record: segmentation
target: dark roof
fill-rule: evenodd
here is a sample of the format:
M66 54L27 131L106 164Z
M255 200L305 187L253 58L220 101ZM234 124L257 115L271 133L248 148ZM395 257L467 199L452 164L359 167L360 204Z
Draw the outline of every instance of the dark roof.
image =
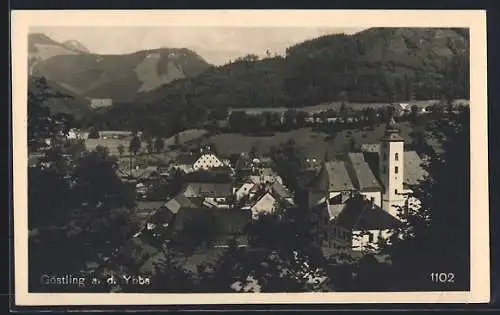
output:
M215 235L221 236L222 235L235 235L244 234L246 226L251 222L251 213L248 211L237 209L229 209L203 208L200 207L196 208L181 208L177 214L174 222L174 229L181 231L188 225L192 223L206 225L214 228Z
M181 153L183 154L180 154L176 157L175 162L176 164L185 165L191 165L195 163L198 160L199 156L194 154L189 154Z
M156 210L160 208L165 205L165 202L163 201L137 201L136 206L135 205L136 212L140 213L142 212Z
M303 186L301 187L309 187L318 174L318 170L314 169L310 169L302 172L299 176L299 184Z
M237 209L210 209L215 218L216 229L218 233L225 234L238 234L243 233L246 227L251 221L251 212L249 211Z
M349 199L345 204L335 221L336 223L345 228L353 230L374 230L391 229L400 226L401 222L390 214L381 208L369 201L364 199L360 196L356 196L356 197Z
M362 191L372 189L382 189L381 185L380 185L367 162L365 161L363 153L348 153L348 161L351 168L354 181L358 189Z
M184 192L184 196L189 197L231 197L233 194L233 185L230 183L189 183Z
M428 173L422 166L423 162L415 151L404 151L404 184L409 185L416 185L428 175Z
M200 207L201 204L203 200L200 200L200 198L192 197L187 197L182 193L180 193L173 198L169 200L169 201L165 203L165 207L171 211L172 213L176 213L182 208L195 208Z
M329 161L325 162L322 168L315 179L312 181L311 186L313 188L322 191L339 191L354 190L355 188L350 176L347 171L346 166L344 161Z
M233 165L235 165L235 169L242 169L251 168L251 162L252 162L250 158L247 154L243 153L236 159L236 160Z
M293 196L289 190L283 185L276 181L271 185L271 188L274 193L281 198L292 198Z

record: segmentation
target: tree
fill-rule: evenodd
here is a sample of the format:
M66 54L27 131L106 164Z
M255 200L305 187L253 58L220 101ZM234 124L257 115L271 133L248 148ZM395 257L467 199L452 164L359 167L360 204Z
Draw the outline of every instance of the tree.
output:
M375 125L377 121L376 111L371 107L367 107L364 111L365 116L367 120L369 126L371 127L375 126Z
M297 115L297 111L293 109L288 109L283 115L284 125L289 128L293 127L296 123Z
M338 94L337 99L340 103L346 105L344 104L348 103L349 99L348 100L348 95L347 91L344 90L342 91Z
M296 117L296 123L299 128L303 127L305 124L306 119L308 115L305 111L298 111Z
M129 147L129 152L134 155L137 155L139 152L141 148L141 142L139 137L137 136L139 135L134 135L130 142Z
M349 151L352 152L356 152L358 148L357 147L357 143L355 139L354 138L350 138L349 145Z
M35 81L35 90L28 89L28 150L35 151L45 146L45 140L50 139L53 143L58 137L66 135L67 133L74 124L74 120L72 116L62 113L52 113L48 106L49 103L55 100L66 99L71 99L71 97L65 94L57 92L49 87L45 78L41 78Z
M154 147L153 139L152 138L148 138L147 141L147 146L146 144L147 151L149 154L153 153Z
M434 284L428 279L430 273L438 269L461 275L455 282L449 284L449 288L459 290L468 287L469 275L470 227L470 211L469 207L470 195L470 184L469 117L469 112L465 111L455 118L446 120L440 128L446 139L443 144L444 153L433 157L426 166L430 175L419 184L410 188L414 191L409 195L419 201L421 205L416 205L413 198L400 210L405 223L400 229L396 230L391 240L392 245L388 246L384 251L391 255L392 266L390 273L384 275L385 284L395 290L409 288L424 290L432 289Z
M253 144L249 152L249 157L252 159L256 158L258 154L258 148L256 144Z
M75 160L69 161L70 167L64 167L56 171L56 164L49 168L31 168L29 184L29 220L30 228L29 249L30 259L36 260L37 264L30 264L29 277L31 290L44 291L47 287L40 286L40 274L61 272L72 274L80 273L89 269L88 263L95 262L99 265L106 264L100 257L112 257L112 253L137 230L136 221L129 208L133 207L134 199L133 188L122 184L115 171L115 159L110 157L106 148L99 147L92 152L87 152ZM68 286L60 290L80 290ZM66 254L61 256L61 250ZM55 255L60 258L54 260Z
M90 128L88 136L89 139L98 139L100 137L99 134L99 133L95 127L91 127L93 128Z
M228 122L231 129L231 130L237 131L242 131L245 126L247 120L247 116L246 112L242 111L232 111L229 118L229 122Z
M161 137L156 137L154 143L154 150L158 153L162 152L164 148L165 142L164 144L164 139Z
M417 105L412 105L411 108L411 118L413 123L415 124L417 121L418 113L419 109Z
M125 148L123 144L120 144L117 148L118 151L120 156L124 156L123 155L125 151Z

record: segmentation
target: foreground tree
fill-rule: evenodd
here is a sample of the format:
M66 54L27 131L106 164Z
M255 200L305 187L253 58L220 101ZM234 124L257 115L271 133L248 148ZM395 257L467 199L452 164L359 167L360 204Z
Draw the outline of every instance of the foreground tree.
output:
M364 283L371 283L372 288L383 280L385 289L394 290L418 289L423 290L442 289L443 284L432 280L430 275L435 272L444 272L454 275L453 282L445 283L448 289L465 290L469 285L470 237L470 186L469 113L468 108L454 119L444 121L438 130L445 138L443 145L444 154L433 156L426 166L430 176L413 188L412 197L417 199L409 201L401 210L401 215L405 221L405 225L398 229L390 240L392 244L386 247L383 252L390 255L392 264L389 269L382 265L377 267L372 264L369 269L364 267L364 278L371 280Z
M141 148L141 142L139 137L136 133L130 141L129 146L129 152L134 155L137 155L139 152Z
M161 153L163 150L165 145L164 140L162 137L156 137L154 141L154 149L156 153Z

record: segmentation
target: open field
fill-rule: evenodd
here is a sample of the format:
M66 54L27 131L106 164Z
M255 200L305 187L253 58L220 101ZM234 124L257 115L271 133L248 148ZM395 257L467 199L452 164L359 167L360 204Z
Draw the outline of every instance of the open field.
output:
M125 150L123 155L128 156L128 149L130 142L130 137L123 138L115 139L113 138L85 139L85 145L86 149L90 151L94 150L98 146L103 146L108 148L111 155L119 156L118 148L120 144L124 146ZM181 144L187 143L196 139L200 138L204 135L208 133L208 131L203 129L189 129L179 133L179 140ZM175 144L175 135L165 140L165 147L168 151L168 146ZM141 151L144 152L146 149L146 145L145 141L142 141ZM130 132L123 132L128 134ZM99 132L104 134L105 132Z
M194 140L200 138L206 134L208 133L208 131L203 129L188 129L190 130L185 130L178 133L180 143L183 144ZM176 144L175 143L175 136L173 136L165 140L165 147Z
M130 141L129 139L106 139L102 138L96 139L87 139L89 138L85 139L85 146L88 151L92 151L93 150L98 146L103 146L108 148L110 155L120 156L119 155L118 147L121 145L125 148L124 149L125 154L128 154L128 149Z
M329 102L311 106L296 108L296 110L306 112L312 114L331 109L338 111L340 110L341 102ZM277 108L235 108L231 110L236 111L244 111L248 114L252 114L256 115L264 112L281 113L285 112L291 108L279 107ZM392 104L388 102L386 103L346 103L346 107L355 110L361 110L365 108L370 107L376 109L388 106ZM434 104L440 100L425 100L423 101L419 101L405 102L416 105L420 108L429 106ZM469 100L459 100L454 100L454 104L469 104ZM404 102L397 102L400 103L406 103Z
M384 132L385 124L381 124L373 130L361 130L359 129L339 131L334 139L328 139L328 134L313 131L311 128L303 128L294 130L287 132L277 132L274 136L260 137L243 135L235 133L220 134L210 137L207 141L214 143L220 154L227 155L235 153L248 152L255 145L261 154L266 154L272 146L276 146L289 140L293 139L298 146L302 148L307 157L320 159L323 158L327 149L330 157L342 154L346 145L348 145L351 138L355 139L357 145L373 143L378 143L382 137ZM401 131L401 135L409 145L411 143L411 139L409 135L413 128L408 122L403 122L399 124Z

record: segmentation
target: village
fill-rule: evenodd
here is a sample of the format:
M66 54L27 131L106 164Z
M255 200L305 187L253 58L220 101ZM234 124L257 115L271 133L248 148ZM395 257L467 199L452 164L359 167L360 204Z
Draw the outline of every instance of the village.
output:
M212 144L195 141L168 151L152 153L142 144L138 154L125 153L123 146L143 134L121 131L99 131L99 138L90 138L88 133L71 130L66 137L72 141L83 141L88 151L103 147L116 157L116 173L122 181L135 187L136 201L133 213L138 219L140 227L129 241L142 249L138 256L141 263L140 271L143 276L155 273L155 262L164 259L163 254L149 243L157 242L186 252L185 265L192 269L201 263L216 259L218 253L231 247L250 248L257 246L248 232L250 227L264 215L282 213L294 208L307 213L314 235L314 242L326 259L337 257L339 253L349 253L352 257L359 258L368 253L376 253L381 245L388 242L392 232L403 224L402 209L418 209L419 201L411 197L412 188L428 175L423 165L428 156L409 147L400 133L400 123L412 115L411 105L405 104L392 111L387 121L381 121L384 135L372 143L361 143L358 148L348 148L343 155L329 156L327 152L322 156L304 158L302 169L296 171L295 185L291 183L275 158L269 152L263 153L253 150L223 155ZM323 122L330 124L355 123L364 118L354 116ZM89 273L102 268L102 262L89 263ZM430 109L423 107L416 114L429 115ZM105 258L104 263L121 254L117 252ZM117 251L131 250L127 244ZM32 155L29 160L35 165L36 155ZM293 145L293 139L286 142ZM175 141L180 142L177 135Z

